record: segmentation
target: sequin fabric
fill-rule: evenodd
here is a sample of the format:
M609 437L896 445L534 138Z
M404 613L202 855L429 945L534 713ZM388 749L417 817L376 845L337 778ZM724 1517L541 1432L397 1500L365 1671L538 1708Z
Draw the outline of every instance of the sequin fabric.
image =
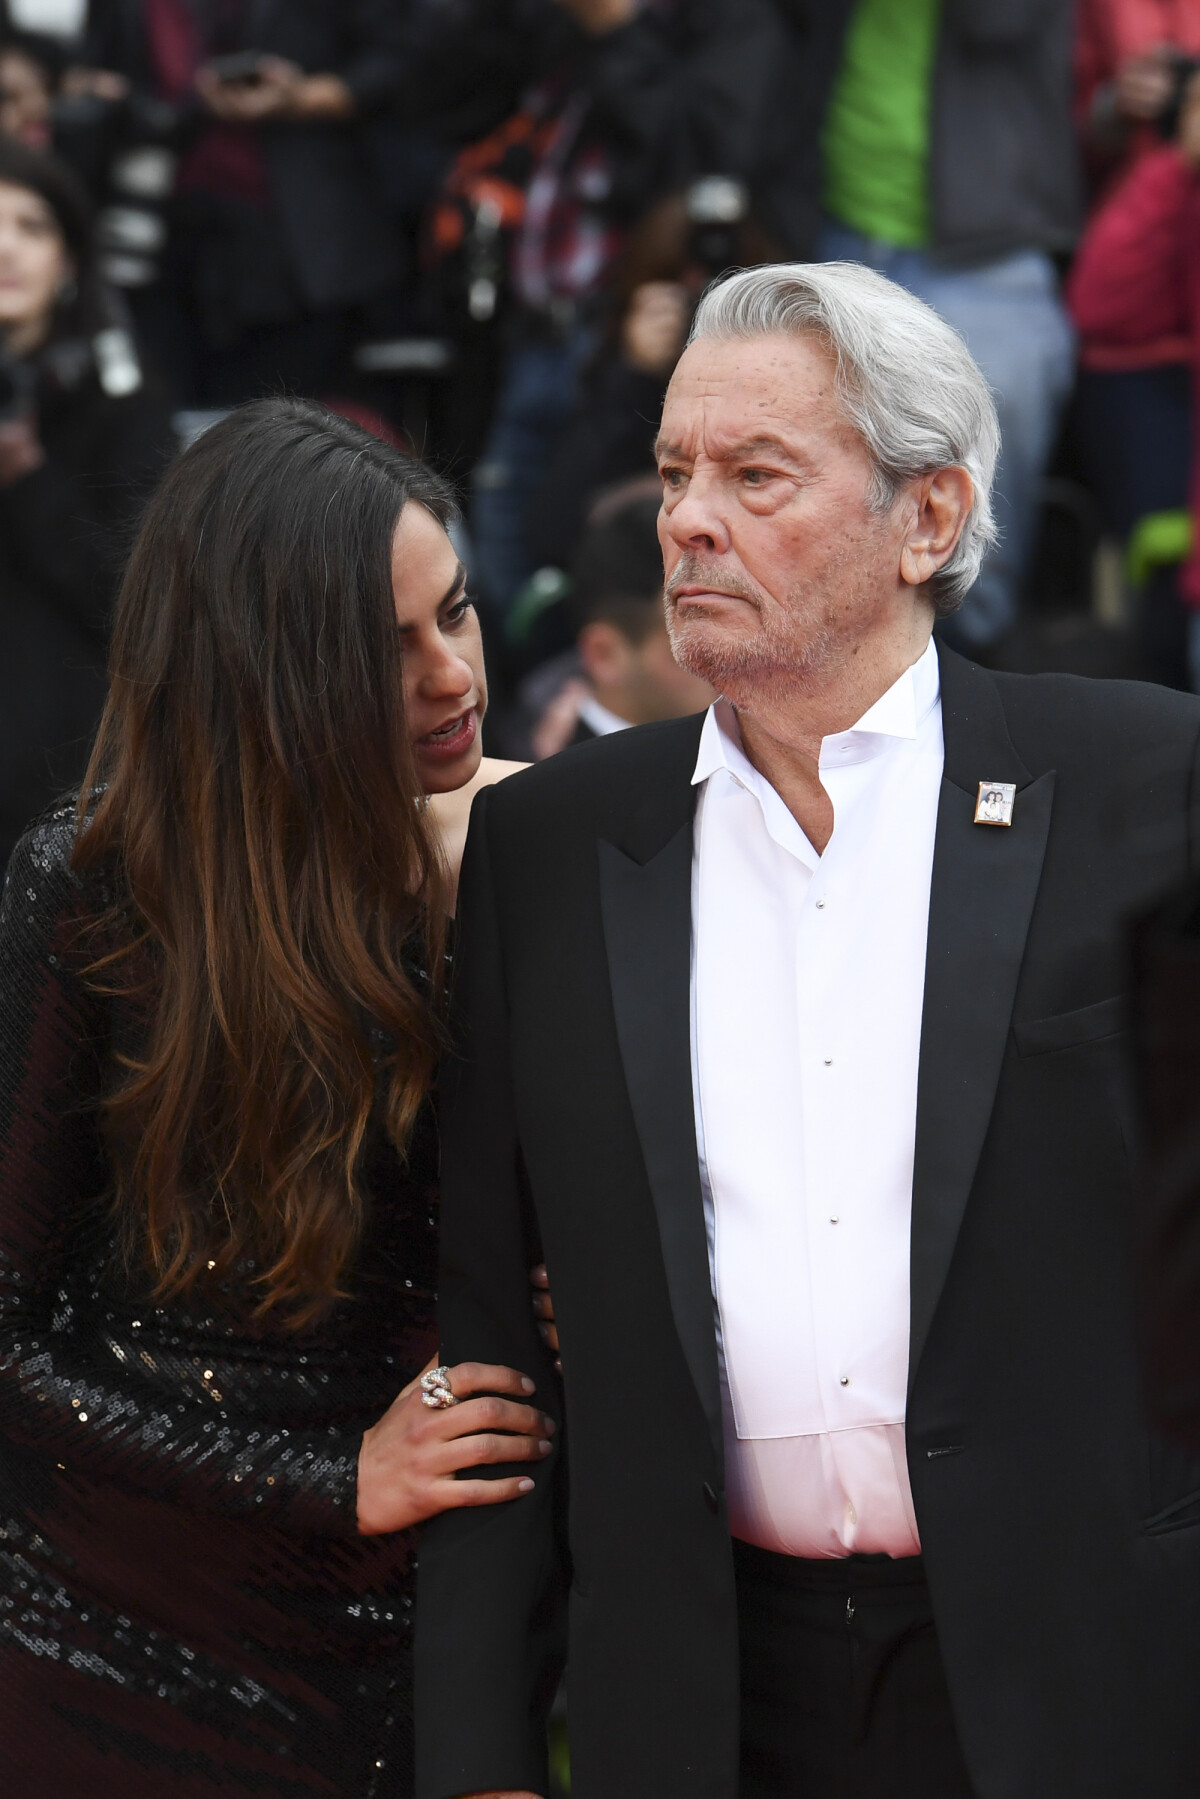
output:
M256 1331L231 1287L215 1288L200 1301L157 1308L117 1254L96 1105L130 1025L121 1001L96 999L79 979L78 917L106 895L85 890L69 868L73 818L67 809L48 816L17 846L0 907L0 1787L5 1799L307 1799L311 1795L406 1799L411 1792L410 1650L413 1560L411 1534L362 1539L355 1530L355 1473L361 1437L436 1347L433 1123L424 1120L404 1167L379 1133L365 1178L372 1211L348 1298L303 1337Z

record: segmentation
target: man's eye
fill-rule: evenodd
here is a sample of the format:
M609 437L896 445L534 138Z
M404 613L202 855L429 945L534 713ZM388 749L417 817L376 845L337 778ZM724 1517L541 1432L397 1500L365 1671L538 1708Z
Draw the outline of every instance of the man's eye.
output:
M742 478L751 485L760 486L766 483L770 478L770 472L761 468L748 468L742 470Z
M664 485L670 488L679 488L685 478L682 469L670 467L662 467L660 471L660 477Z

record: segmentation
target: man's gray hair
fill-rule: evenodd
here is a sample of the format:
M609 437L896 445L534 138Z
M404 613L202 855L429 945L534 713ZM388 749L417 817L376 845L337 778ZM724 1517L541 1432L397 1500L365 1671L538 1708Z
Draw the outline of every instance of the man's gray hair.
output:
M984 554L998 537L990 496L1000 447L998 419L988 384L960 336L928 305L866 266L849 261L818 264L782 263L738 271L709 288L698 305L688 340L809 334L825 344L835 357L837 391L845 417L861 437L874 468L871 504L886 512L906 483L950 464L964 467L974 484L974 502L953 553L931 582L937 612L952 613L976 579Z

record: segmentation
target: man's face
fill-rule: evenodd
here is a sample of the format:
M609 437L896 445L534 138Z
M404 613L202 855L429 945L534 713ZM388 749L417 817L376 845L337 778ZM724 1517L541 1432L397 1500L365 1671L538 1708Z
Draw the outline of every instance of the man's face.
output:
M768 694L778 697L824 678L851 658L872 633L890 623L899 604L913 605L913 590L899 578L900 555L916 510L910 498L882 516L868 504L872 468L862 442L842 416L837 402L833 358L816 338L779 335L743 340L700 340L683 354L668 388L657 452L664 496L659 525L665 560L667 618L674 652L682 665L739 703Z

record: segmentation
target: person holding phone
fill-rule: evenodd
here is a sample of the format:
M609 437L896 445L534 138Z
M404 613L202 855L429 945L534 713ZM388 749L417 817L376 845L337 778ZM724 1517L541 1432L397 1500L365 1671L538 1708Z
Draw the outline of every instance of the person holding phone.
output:
M344 388L351 345L396 288L402 273L400 253L360 134L366 119L395 96L402 78L401 18L391 0L316 0L302 8L282 4L193 6L178 0L123 0L98 11L85 49L89 65L122 74L130 83L132 112L167 103L174 122L168 135L175 162L160 282L137 303L156 351L172 375L179 405L226 406L281 388L323 398Z

